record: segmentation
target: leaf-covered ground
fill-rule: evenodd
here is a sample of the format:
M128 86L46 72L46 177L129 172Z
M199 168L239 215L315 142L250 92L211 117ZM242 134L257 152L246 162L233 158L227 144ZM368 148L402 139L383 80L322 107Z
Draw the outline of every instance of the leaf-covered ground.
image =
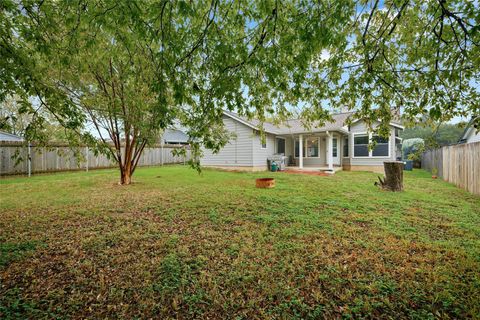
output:
M133 186L123 187L116 184L118 178L115 170L69 173L0 180L0 318L188 318L235 319L402 318L480 318L480 198L439 180L434 180L424 171L405 172L405 193L382 192L374 186L375 173L341 172L332 177L284 174L248 173L231 173L207 170L200 175L187 167L138 168ZM269 190L254 189L254 178L275 175L277 188Z

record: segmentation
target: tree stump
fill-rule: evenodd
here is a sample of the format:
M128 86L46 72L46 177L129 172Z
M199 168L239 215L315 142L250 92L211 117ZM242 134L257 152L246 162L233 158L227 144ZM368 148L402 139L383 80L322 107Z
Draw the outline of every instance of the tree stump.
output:
M385 190L392 191L403 191L403 173L404 163L401 161L385 161L384 164L385 177L382 181L382 177L378 177L379 181L380 181L379 185Z

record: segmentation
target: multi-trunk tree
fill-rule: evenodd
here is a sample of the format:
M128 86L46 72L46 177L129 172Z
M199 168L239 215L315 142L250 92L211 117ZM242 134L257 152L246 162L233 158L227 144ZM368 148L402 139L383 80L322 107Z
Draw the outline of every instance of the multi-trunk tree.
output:
M111 156L119 165L122 184L129 184L143 148L156 140L160 132L176 120L188 128L193 156L192 165L198 167L202 146L217 150L227 142L227 136L222 127L222 112L224 108L263 119L269 113L288 115L287 104L296 104L302 96L290 92L292 74L305 74L306 65L297 67L292 51L303 55L333 41L328 30L341 29L341 19L334 19L327 28L321 18L310 22L309 12L337 11L338 16L342 14L342 7L308 3L295 5L276 2L257 3L252 1L242 2L213 0L189 2L179 1L92 1L22 2L14 21L22 32L12 36L18 43L30 42L37 48L32 51L39 67L36 73L43 86L65 98L65 105L56 105L57 100L52 101L38 92L40 104L48 108L68 109L78 114L83 123L96 131L96 138L87 132L80 132L81 126L74 128L91 143L95 142L98 150ZM301 27L314 34L325 34L322 43L308 42L295 32ZM61 114L60 121L68 122L68 116ZM288 38L282 39L282 33L289 34ZM28 32L32 32L34 36L30 39Z
M270 1L169 1L159 0L137 1L92 0L70 1L5 1L1 5L0 50L5 59L0 62L0 98L15 91L23 97L37 96L41 106L55 115L58 122L96 145L100 151L110 154L119 164L122 183L129 184L142 150L176 119L188 129L193 155L192 165L197 166L202 147L218 150L227 142L222 126L222 110L226 109L263 120L270 116L280 121L297 111L307 121L327 121L332 110L347 107L369 124L380 119L381 126L370 129L386 135L392 108L402 108L406 119L413 121L419 117L435 122L479 114L480 12L474 2L464 0L450 1L390 0ZM98 131L94 138L91 127Z

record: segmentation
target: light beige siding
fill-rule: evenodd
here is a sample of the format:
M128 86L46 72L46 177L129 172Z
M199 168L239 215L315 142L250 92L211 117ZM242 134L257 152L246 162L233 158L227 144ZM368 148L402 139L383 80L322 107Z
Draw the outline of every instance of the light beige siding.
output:
M270 134L266 134L266 149L262 148L261 138L259 134L255 134L252 140L253 142L253 166L263 166L267 167L267 158L271 156L275 153L275 136Z
M253 129L229 117L224 116L223 121L226 129L230 132L234 134L234 136L217 154L213 154L211 150L204 149L204 155L201 160L201 165L212 166L253 166L253 149L254 137L255 137Z

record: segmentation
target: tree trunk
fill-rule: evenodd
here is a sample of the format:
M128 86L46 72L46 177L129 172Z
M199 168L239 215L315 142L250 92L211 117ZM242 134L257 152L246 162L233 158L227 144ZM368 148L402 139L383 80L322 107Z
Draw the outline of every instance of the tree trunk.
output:
M403 170L404 164L400 161L385 161L384 164L385 178L382 180L379 176L378 178L380 182L380 186L385 190L392 191L403 191Z
M135 139L133 143L129 142L128 145L126 143L122 153L122 149L120 144L116 144L116 160L120 170L120 185L128 185L132 183L132 177L134 173L144 149L148 141L145 140L139 144L135 143Z
M133 172L132 167L132 159L131 161L133 154L133 144L128 143L125 144L124 150L123 163L120 163L120 169L121 177L120 184L123 185L130 185L132 181L132 176Z
M132 177L130 170L123 169L122 171L121 169L121 177L120 184L123 185L127 185L131 184L131 175Z

